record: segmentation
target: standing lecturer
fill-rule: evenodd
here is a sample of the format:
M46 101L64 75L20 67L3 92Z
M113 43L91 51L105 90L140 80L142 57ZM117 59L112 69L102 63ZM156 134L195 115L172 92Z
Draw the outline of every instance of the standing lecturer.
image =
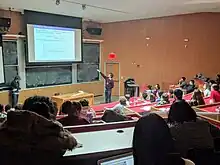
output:
M114 88L114 84L113 75L112 73L109 73L108 76L104 75L101 71L97 69L97 70L105 80L105 101L106 103L110 103L111 102L111 98L112 88Z

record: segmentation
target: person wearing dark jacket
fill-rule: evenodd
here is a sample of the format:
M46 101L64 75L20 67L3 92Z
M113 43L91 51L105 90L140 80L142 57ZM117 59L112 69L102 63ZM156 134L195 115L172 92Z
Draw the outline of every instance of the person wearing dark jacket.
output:
M12 108L13 108L17 105L19 96L20 85L19 80L20 82L20 77L19 76L15 76L14 80L12 81L10 86L11 88L11 96Z
M170 126L170 130L173 137L175 141L175 147L180 154L184 157L187 155L188 150L193 148L198 149L213 149L214 147L212 136L210 130L210 126L208 122L198 119L196 113L185 100L181 100L174 103L173 104L170 109L168 116L168 125Z
M77 144L77 142L70 132L64 129L63 128L62 124L56 121L52 118L53 114L51 114L51 107L52 103L49 98L47 99L42 99L46 101L44 102L40 101L43 97L35 96L26 100L23 107L26 110L8 111L7 118L0 127L0 139L1 163L9 165L15 164L20 165L26 165L30 164L39 165L50 164L54 161L62 156L67 150L71 150L75 148Z
M194 80L190 80L189 85L187 85L186 90L187 95L188 93L192 93L195 89L196 88L195 83L195 81Z
M170 133L170 131L166 123L161 117L156 114L150 114L148 115L143 117L138 120L136 125L135 126L133 137L133 147L134 165L185 165L185 163L183 159L182 160L179 154L172 154L176 156L169 156L170 153L175 153L174 142Z
M113 74L111 73L110 72L108 76L107 76L103 74L100 70L97 70L105 80L105 101L106 103L110 103L111 101L111 96L113 87L114 89L114 85Z

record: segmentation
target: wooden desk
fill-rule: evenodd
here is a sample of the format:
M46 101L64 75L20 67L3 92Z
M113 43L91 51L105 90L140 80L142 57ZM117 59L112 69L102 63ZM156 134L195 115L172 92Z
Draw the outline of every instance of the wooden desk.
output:
M197 112L207 112L204 114L199 114L199 116L205 120L209 121L211 123L216 126L220 128L220 113L216 112L216 108L220 106L220 103L216 103L214 104L204 105L202 106L194 107L194 110Z
M94 103L94 94L90 93L80 92L76 92L78 93L72 93L55 96L52 96L52 101L56 102L57 104L58 109L60 110L60 108L65 101L80 101L82 99L87 99L89 101L89 105L93 105Z
M107 130L99 131L88 132L78 133L74 133L73 135L77 140L79 143L83 145L83 147L81 148L77 148L71 151L67 151L63 157L74 156L89 154L104 152L118 150L127 149L132 148L132 144L134 127L130 127L128 128L124 128ZM116 131L121 130L125 131L123 133L119 133Z

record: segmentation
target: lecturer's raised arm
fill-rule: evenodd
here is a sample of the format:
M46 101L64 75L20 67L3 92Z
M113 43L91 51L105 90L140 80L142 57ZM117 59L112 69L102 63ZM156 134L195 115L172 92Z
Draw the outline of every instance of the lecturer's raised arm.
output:
M97 73L98 71L105 80L107 77L107 76L103 74L100 70L97 69Z

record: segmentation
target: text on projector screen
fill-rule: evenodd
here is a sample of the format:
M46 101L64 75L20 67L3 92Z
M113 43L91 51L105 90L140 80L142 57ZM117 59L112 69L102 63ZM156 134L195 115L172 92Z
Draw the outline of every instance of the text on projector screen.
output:
M76 29L59 27L45 26L39 25L29 25L28 23L27 27L28 37L28 61L31 62L68 62L81 61L81 31L80 29Z

